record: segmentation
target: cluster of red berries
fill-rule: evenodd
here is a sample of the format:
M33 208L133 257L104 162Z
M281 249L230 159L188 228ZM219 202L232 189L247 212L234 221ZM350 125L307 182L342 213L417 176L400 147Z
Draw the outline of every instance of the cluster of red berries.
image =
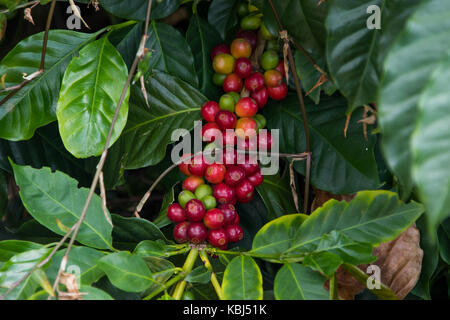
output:
M197 244L207 241L212 245L225 250L228 243L241 241L244 232L239 225L239 217L234 206L237 202L247 203L253 200L255 190L264 180L256 156L249 154L239 156L235 148L246 151L270 150L272 145L272 137L266 130L260 131L266 124L266 119L257 111L266 105L269 98L280 100L286 97L288 89L285 81L284 66L278 55L278 45L275 39L267 30L261 20L261 14L246 14L240 5L241 27L231 45L221 44L213 48L211 55L215 72L213 82L224 89L225 93L218 102L208 101L201 108L202 117L206 121L201 130L202 139L206 144L204 151L226 148L219 154L220 161L214 160L204 154L193 155L188 153L182 157L186 160L178 166L180 171L187 176L182 185L183 190L178 197L178 202L168 206L168 218L176 224L173 234L175 240L180 243L189 242ZM257 44L257 31L266 41L266 46L260 60L261 67L265 70L264 75L253 67L250 58Z

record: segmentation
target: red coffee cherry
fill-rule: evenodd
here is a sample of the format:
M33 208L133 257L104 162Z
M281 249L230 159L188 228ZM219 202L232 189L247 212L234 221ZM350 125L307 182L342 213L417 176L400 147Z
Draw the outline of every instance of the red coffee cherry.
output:
M196 176L203 176L208 164L207 163L204 158L201 154L194 156L192 163L188 166L190 173Z
M179 170L185 175L190 177L191 173L189 170L189 165L192 161L191 156L193 155L190 153L183 155L180 160L183 161L183 162L178 165ZM184 163L185 162L187 163Z
M238 242L243 239L244 234L243 230L239 225L233 224L225 227L225 231L227 235L229 243L230 242Z
M259 72L255 72L245 79L245 87L248 91L253 92L261 90L264 87L265 83L264 75Z
M208 229L218 229L222 227L223 227L225 221L225 217L223 212L219 209L215 208L207 211L203 220L203 221L205 225Z
M239 216L237 213L235 219L232 224L238 225L240 220Z
M214 60L215 56L219 54L229 54L231 53L229 47L225 44L221 44L214 46L212 50L211 51L211 55L210 53L211 60Z
M209 182L213 184L217 184L223 181L224 178L227 170L226 169L225 165L216 163L213 163L208 166L205 172L205 179Z
M243 82L241 78L235 74L234 73L230 73L232 74L227 75L223 83L223 88L225 92L241 92L241 91L243 87Z
M186 221L184 222L178 223L174 228L173 232L173 236L174 240L178 243L184 243L188 241L187 230L190 223Z
M201 222L193 222L195 223L190 223L187 229L187 237L190 242L194 244L198 244L204 242L206 239L208 235L208 231L204 224Z
M245 170L242 168L238 166L234 166L229 168L225 174L224 180L226 184L232 187L233 187L242 182L246 175L245 174Z
M183 181L182 188L184 190L188 190L192 192L195 192L196 188L201 185L205 183L204 179L202 177L194 176L189 176Z
M243 138L239 138L237 141L238 150L247 151L256 151L258 147L257 140L255 136L254 137L248 138L249 137Z
M255 159L255 161L250 161L250 157L246 156L243 164L238 164L239 167L243 168L246 174L246 176L250 176L257 172L259 170L259 166ZM253 157L252 159L254 159Z
M233 57L237 59L242 57L245 58L249 58L251 55L252 51L252 47L250 43L250 42L243 38L237 38L231 43L230 50Z
M282 60L280 60L278 64L274 69L275 70L277 70L281 74L284 79L286 76L284 65L284 61Z
M281 85L283 78L280 72L274 69L270 70L269 70L264 73L265 83L268 87L276 87L280 85Z
M251 98L255 100L258 105L259 108L263 108L267 103L269 98L268 91L266 87L263 87L263 88L259 90L252 93L251 94Z
M220 247L225 246L228 242L228 238L226 233L224 229L223 228L219 228L221 229L210 230L208 234L208 242L212 245L216 247Z
M181 206L181 205L177 203L174 203L170 205L167 210L167 217L173 222L177 223L185 221L187 218L185 214L184 210Z
M269 97L275 100L280 100L284 99L287 95L288 91L287 85L283 82L282 84L276 87L268 87L268 91Z
M272 149L271 148L273 141L272 135L267 131L266 134L261 134L261 132L258 136L258 148L260 149L264 149L268 151Z
M253 117L257 113L259 108L258 107L257 103L252 98L248 97L244 97L239 100L235 106L235 112L238 117Z
M226 184L225 183L221 183L216 185L213 187L213 194L217 201L217 202L222 204L225 203L233 203L235 200L235 190Z
M226 110L222 110L217 113L215 120L221 129L233 129L235 128L237 119L233 112Z
M237 138L235 134L234 130L223 130L222 132L223 142L223 146L226 147L226 146L233 147L236 143Z
M236 150L229 148L227 148L223 150L222 157L222 162L226 167L227 168L234 166L237 162L237 154Z
M219 54L214 57L213 64L213 68L215 72L222 74L229 74L233 72L235 62L235 58L232 55L228 54Z
M253 136L257 134L257 122L252 118L247 117L243 117L236 121L235 131L237 136L237 137L241 138Z
M188 201L185 207L185 213L187 217L188 220L194 222L200 221L204 218L205 214L205 208L203 204L200 200L196 199L191 199L193 200Z
M225 203L227 204L221 204L217 207L223 212L224 216L224 226L228 225L229 224L233 224L236 218L237 214L236 209L234 205L230 203Z
M253 199L254 193L254 187L249 180L245 179L241 182L241 183L237 185L235 189L236 195L238 201L244 203L249 202Z
M210 122L205 124L202 128L202 140L205 142L211 142L215 141L217 137L221 137L221 131L217 123L213 122Z
M208 101L202 106L201 111L202 116L205 121L210 122L214 122L216 114L220 111L220 107L218 103L214 101Z
M247 177L247 178L254 187L256 187L262 184L264 180L264 176L261 174L261 170L258 170L257 172L252 175Z
M252 68L251 61L247 58L240 58L236 60L234 68L234 73L239 77L242 79L244 79L250 76L252 72Z

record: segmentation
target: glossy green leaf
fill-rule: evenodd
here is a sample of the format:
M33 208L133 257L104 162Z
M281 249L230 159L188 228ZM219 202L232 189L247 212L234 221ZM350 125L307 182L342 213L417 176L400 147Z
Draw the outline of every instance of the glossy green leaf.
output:
M172 75L188 83L194 87L198 87L198 79L195 72L194 62L194 58L190 48L187 42L180 32L174 28L166 24L153 21L149 27L149 37L146 43L146 47L153 50L150 62L150 66L146 76L151 76L154 69L155 70L159 70Z
M374 149L376 137L370 134L370 125L368 130L369 134L368 141L365 141L361 124L356 123L362 117L362 110L356 110L353 114L347 132L347 138L344 137L343 129L345 125L346 100L337 96L323 97L319 105L315 105L306 100L306 107L309 126L312 156L311 182L316 188L336 194L347 194L367 189L376 189L379 184L378 173L374 155ZM272 129L279 129L279 146L280 152L293 153L301 153L306 151L306 145L303 121L297 95L289 95L286 99L280 102L271 102L263 109L263 113L267 120L267 128ZM297 161L293 167L300 173L305 175L305 161Z
M85 300L114 300L109 294L102 290L95 287L88 286L83 284L80 288L80 292L84 293L86 293L82 295L82 299Z
M112 31L108 38L110 41L116 48L122 57L129 70L136 56L140 42L142 38L143 32L143 23L134 23L134 24Z
M256 188L258 192L268 211L269 219L274 219L283 215L296 212L295 204L294 203L290 183L289 173L287 169L282 175L264 176L264 181L261 185Z
M383 138L383 146L385 157L393 172L397 177L404 192L403 198L407 197L413 186L413 182L411 174L412 162L411 138L415 128L415 124L418 119L418 104L423 92L426 87L431 74L443 58L447 56L450 40L450 2L442 0L423 1L409 19L404 30L397 38L391 48L384 65L384 75L379 93L378 110L378 118Z
M322 2L319 7L316 0L272 0L275 6L285 29L287 30L289 35L309 53L321 58L324 54L326 37L325 20L327 13L327 2ZM268 1L260 0L255 2L255 5L263 11L265 24L273 33L278 35L279 31L272 9Z
M420 232L420 247L423 251L422 266L420 276L416 284L411 293L425 300L431 300L431 296L432 278L435 273L439 263L439 257L440 249L443 248L442 244L435 240L437 239L436 230L430 230L427 227L427 223L425 215L424 215L417 220L416 225Z
M296 50L294 55L295 59L296 71L301 83L305 93L309 93L308 97L316 104L318 104L320 100L320 96L321 92L325 92L328 96L335 92L336 88L333 82L329 80L324 83L320 86L311 92L311 91L316 85L321 77L321 73L317 70L311 62L303 53L298 50ZM316 64L323 70L327 70L325 56L320 57L313 57Z
M99 0L100 4L102 8L116 16L122 18L130 20L145 20L148 3L148 0L135 0L131 1L113 0ZM161 19L166 17L173 13L181 4L182 0L164 0L162 1L152 1L151 16L149 17L153 20L154 19Z
M439 231L440 255L441 257L447 264L450 264L450 218L447 218L441 225Z
M280 254L287 250L291 247L292 241L297 231L308 216L301 214L292 214L288 215L285 215L269 222L261 228L253 239L252 252L260 254L269 254L271 255Z
M325 251L321 251L323 252L314 253L306 256L302 261L302 265L310 268L317 271L326 276L329 277L336 271L343 262L342 258L338 255Z
M198 14L195 14L191 17L189 26L186 34L186 38L194 56L194 61L197 75L199 82L199 88L204 95L211 99L216 99L220 96L221 90L211 82L214 72L210 55L212 48L221 42L221 38L220 36L211 24L201 18Z
M6 174L0 170L0 220L6 212L8 204L8 182Z
M277 272L274 284L274 293L277 300L328 300L328 293L324 286L325 278L318 273L308 268L296 263L286 264Z
M175 267L173 263L167 260L160 258L151 256L147 256L142 258L146 263L152 273L153 282L149 288L145 292L142 296L147 296L156 290L160 289L172 276L174 273Z
M0 138L12 140L24 140L32 137L36 129L56 120L56 106L62 77L72 57L85 45L94 39L99 33L84 33L65 30L50 30L45 61L45 71L37 78L33 80L21 89L0 108ZM0 61L0 75L6 74L5 87L11 87L17 85L23 81L23 73L29 75L39 70L44 31L24 39ZM0 99L4 98L9 92L1 92Z
M98 262L99 267L105 272L112 284L118 288L127 292L141 292L148 288L153 282L152 274L144 261L138 256L133 255L124 251L113 253L100 259Z
M205 284L209 282L211 278L211 271L207 270L205 266L199 266L191 271L186 277L185 280L190 283L200 283Z
M332 1L329 5L329 12L326 25L328 33L327 42L327 58L330 69L330 73L336 85L348 100L350 110L376 100L376 89L379 83L380 71L377 65L377 53L378 49L377 42L379 38L381 30L377 29L370 29L364 25L369 18L367 10L370 5L376 5L382 9L380 13L382 16L385 0L353 0L349 1Z
M167 193L164 194L162 203L160 211L157 217L153 222L159 228L161 228L171 224L172 223L168 217L167 216L167 210L171 203L172 204L175 200L174 189L172 186Z
M385 56L392 42L402 29L405 22L420 0L398 0L394 1L378 0L350 0L348 1L333 1L329 3L329 13L327 17L327 59L331 76L337 86L349 102L349 109L351 110L377 100L377 91L382 71L382 64ZM377 16L380 20L380 29L369 29L368 24L376 21ZM376 12L368 11L369 7L375 5L380 9L378 17Z
M49 168L36 169L26 166L19 166L12 163L16 182L20 188L20 196L27 210L38 222L57 234L63 235L66 233L60 229L57 223L57 218L63 225L71 227L78 221L82 211L89 192L87 188L78 188L78 182L70 177L58 171L52 173ZM102 249L111 248L111 244L112 240L111 235L112 227L105 218L102 208L100 196L94 195L77 236L77 241L86 245Z
M129 245L133 247L138 243L145 240L167 240L163 234L156 225L149 221L144 219L132 217L128 218L120 216L121 215L112 214L112 221L114 226L113 231L113 235L114 241L121 245Z
M122 91L127 80L128 70L121 56L110 42L106 36L91 43L82 49L79 56L72 59L64 74L57 109L57 116L61 137L67 150L77 157L82 158L100 155L104 148L108 134ZM128 109L129 90L128 90L119 112L111 138L111 145L117 140L126 124Z
M226 300L262 300L263 296L262 279L261 271L255 261L251 257L245 256L237 256L229 263L225 270L222 285L223 298Z
M105 253L96 250L88 247L77 246L72 248L68 257L66 272L70 272L75 274L81 285L89 285L100 279L105 274L97 265L98 260L105 256ZM67 251L64 249L57 252L52 259L51 264L47 270L47 274L52 283L56 278L62 258Z
M374 256L372 256L372 252L373 248L371 244L362 242L357 242L340 232L332 231L330 233L322 236L318 243L313 244L318 246L314 248L314 251L319 253L324 252L328 252L337 255L342 258L343 262L346 262L355 265L374 262L377 258Z
M164 158L167 145L172 143L171 136L174 129L184 129L191 130L194 126L194 121L199 121L201 117L200 110L206 99L199 91L182 80L157 71L153 76L149 77L145 83L150 108L146 107L145 99L139 86L133 86L131 90L131 108L126 127L121 138L111 150L111 153L119 152L122 156L123 168L134 169L157 164Z
M35 130L35 135L30 140L22 141L11 141L0 139L0 168L9 172L13 172L8 159L11 158L16 164L23 165L29 165L35 168L40 168L44 166L50 167L52 171L56 170L64 172L77 180L83 186L88 186L92 180L92 176L90 173L97 163L97 161L92 167L87 159L77 159L65 149L59 134L57 123L55 122ZM105 169L105 178L110 177L111 171Z
M447 123L450 119L450 106L449 108L450 95L447 84L450 79L450 55L441 62L430 78L419 101L416 127L412 137L413 167L413 176L418 188L420 197L426 208L426 212L428 220L428 227L435 230L445 218L450 216L450 170L449 166L450 152L450 128Z
M42 248L23 252L13 256L13 257L4 264L0 270L0 288L9 288L16 282L20 280L37 265L49 254L51 249L47 248ZM32 277L28 277L27 279L21 282L21 284L11 291L5 298L9 300L18 300L25 299L32 295L39 285Z
M5 262L7 261L15 255L23 252L38 249L42 247L42 245L35 243L27 241L15 240L5 240L0 242L0 262Z
M221 36L222 40L226 38L227 31L228 31L238 23L237 14L237 8L238 0L213 0L209 8L208 15L208 21L210 25L214 26Z
M133 252L133 254L138 255L142 257L154 256L155 257L164 257L165 255L166 249L164 243L158 241L144 240L138 244Z
M315 210L298 229L292 242L292 245L285 254L298 254L314 250L325 234L329 233L334 230L339 232L355 241L367 243L375 245L392 240L409 227L424 211L423 206L417 203L413 202L406 204L400 201L397 194L389 191L362 191L357 193L354 199L348 203L344 201L339 202L333 199L328 201L321 207Z

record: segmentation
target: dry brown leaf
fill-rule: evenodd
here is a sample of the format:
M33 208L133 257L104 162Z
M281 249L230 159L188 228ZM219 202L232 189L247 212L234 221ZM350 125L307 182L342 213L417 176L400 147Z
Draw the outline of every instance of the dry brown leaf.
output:
M399 299L403 299L414 287L418 280L420 275L422 265L423 251L420 247L420 234L415 224L413 224L395 239L389 242L384 243L373 249L373 255L379 257L372 265L377 265L380 269L381 282L387 286L397 295ZM338 294L341 299L348 300L353 300L356 294L362 292L365 286L359 282L340 267L336 273L336 277L338 285ZM325 191L314 189L315 193L315 197L312 206L313 211L324 204L328 200L332 199L350 201L356 195L334 195ZM366 273L369 264L357 266ZM327 289L329 284L326 284Z
M66 286L68 292L64 292L58 291L58 299L61 300L82 300L82 295L86 293L80 293L78 286L77 287L77 282L75 274L62 272L60 276L60 283Z
M34 25L34 21L32 16L31 13L31 8L27 8L25 9L24 10L24 19L28 21Z

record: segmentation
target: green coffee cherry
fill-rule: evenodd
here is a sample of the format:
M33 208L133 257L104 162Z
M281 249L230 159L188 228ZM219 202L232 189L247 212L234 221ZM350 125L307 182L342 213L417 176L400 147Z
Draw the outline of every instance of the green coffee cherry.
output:
M183 294L181 299L184 300L195 300L195 297L193 293L189 291L185 291Z
M272 50L268 50L264 52L261 58L261 65L265 70L269 70L273 69L278 65L279 59L277 52L276 52Z
M248 15L242 19L240 25L243 30L256 30L260 28L262 22L261 17L253 15Z
M253 118L257 123L258 126L258 130L265 128L266 124L266 120L264 116L260 114L256 114Z
M215 208L217 204L215 197L211 195L204 196L201 200L206 210L209 210Z
M193 199L196 199L195 195L190 191L186 190L183 190L178 196L178 202L184 209L186 204L186 203Z
M221 96L219 102L220 109L229 111L234 112L235 108L235 98L230 94L225 94Z
M195 195L198 199L202 199L207 196L212 195L213 191L211 187L212 186L210 186L206 184L201 184L203 185L198 186L195 191Z
M234 99L235 103L237 103L241 98L240 94L236 92L232 91L232 92L227 93L232 96Z

